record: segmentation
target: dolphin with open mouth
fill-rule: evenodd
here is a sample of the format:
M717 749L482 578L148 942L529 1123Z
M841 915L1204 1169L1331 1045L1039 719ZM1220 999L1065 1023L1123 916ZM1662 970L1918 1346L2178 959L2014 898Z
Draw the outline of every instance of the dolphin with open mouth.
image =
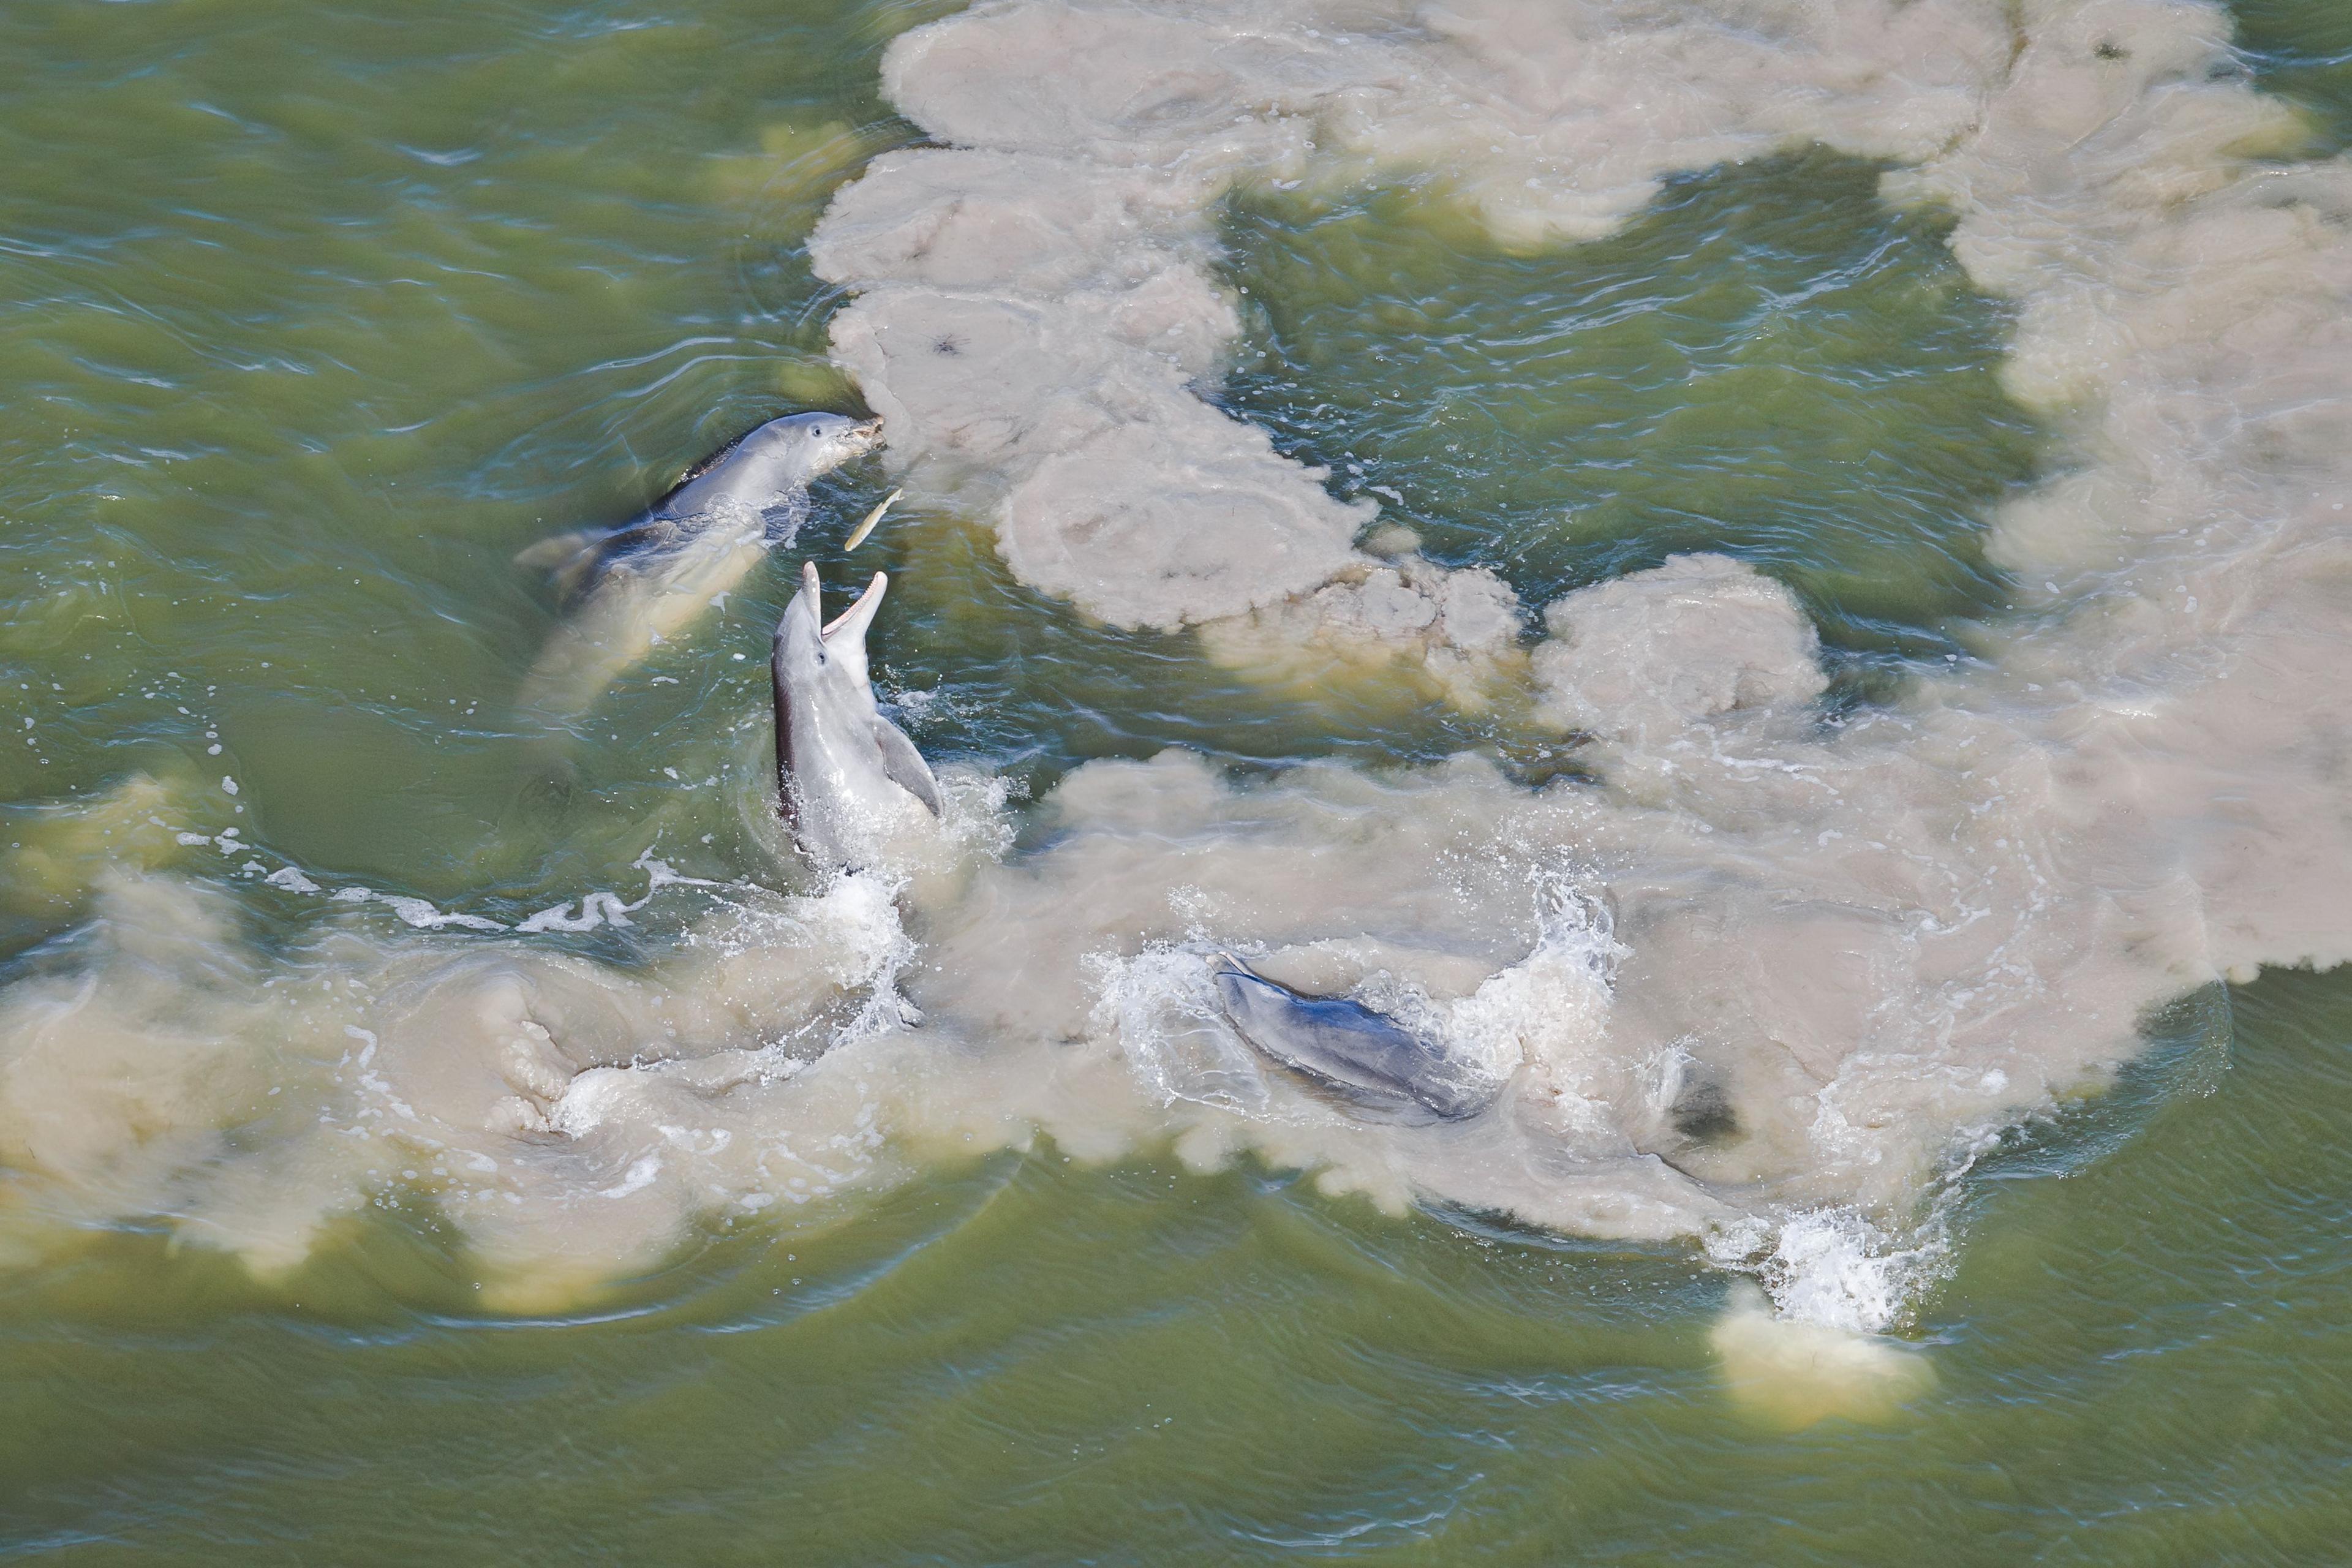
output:
M829 625L823 620L820 586L814 563L803 563L801 584L774 633L772 661L780 803L803 854L817 864L857 870L886 859L891 844L943 815L941 794L932 773L909 738L877 710L870 681L865 638L887 589L887 574L877 572L857 599Z
M748 574L772 547L793 542L812 481L881 444L881 423L827 413L803 413L768 421L700 464L650 509L622 527L569 532L538 542L517 556L517 564L548 570L568 614L547 642L525 684L521 705L555 721L575 717L595 701L619 675L667 639L681 634Z

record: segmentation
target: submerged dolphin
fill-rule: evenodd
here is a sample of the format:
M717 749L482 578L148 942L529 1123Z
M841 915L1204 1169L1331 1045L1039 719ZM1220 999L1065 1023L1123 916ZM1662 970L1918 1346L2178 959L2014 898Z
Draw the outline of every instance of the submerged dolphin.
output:
M880 444L880 420L856 421L830 413L806 413L771 420L705 461L646 512L618 528L574 531L545 540L517 555L518 564L549 570L569 615L551 637L525 684L522 705L554 719L576 715L594 701L619 674L667 637L680 633L752 569L773 543L789 543L798 526L797 507L811 481Z
M1500 1093L1501 1084L1453 1060L1440 1046L1381 1013L1345 998L1307 995L1258 975L1229 954L1219 952L1211 963L1211 973L1224 1016L1243 1039L1263 1055L1313 1079L1368 1100L1398 1107L1414 1103L1446 1120L1467 1118L1485 1109Z
M803 563L802 586L789 605L773 636L772 668L781 804L803 852L814 861L856 869L882 858L891 839L927 813L935 819L943 813L939 785L912 742L877 710L871 689L865 637L887 589L887 577L877 571L864 593L829 626L823 621L820 587L814 564Z

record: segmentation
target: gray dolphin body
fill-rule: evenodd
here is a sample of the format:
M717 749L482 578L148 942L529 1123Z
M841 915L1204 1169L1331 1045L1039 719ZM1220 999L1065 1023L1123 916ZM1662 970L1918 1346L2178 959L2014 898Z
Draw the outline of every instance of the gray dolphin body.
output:
M858 599L829 626L824 622L815 565L803 563L802 584L774 633L772 667L781 804L804 855L822 864L857 869L885 859L894 838L943 812L938 784L912 742L879 711L873 697L865 638L887 588L887 575L878 572Z
M1219 953L1210 965L1224 1016L1244 1040L1263 1055L1313 1079L1392 1108L1416 1105L1445 1120L1467 1118L1485 1109L1498 1094L1502 1085L1454 1061L1440 1046L1381 1013L1349 999L1305 994L1258 975L1229 954Z
M523 705L555 718L577 714L595 700L618 675L667 638L680 634L754 568L772 543L788 543L798 527L797 505L811 481L880 444L880 422L811 412L771 420L703 463L648 510L619 528L574 531L543 541L518 555L517 563L549 570L570 615L550 638L524 687Z

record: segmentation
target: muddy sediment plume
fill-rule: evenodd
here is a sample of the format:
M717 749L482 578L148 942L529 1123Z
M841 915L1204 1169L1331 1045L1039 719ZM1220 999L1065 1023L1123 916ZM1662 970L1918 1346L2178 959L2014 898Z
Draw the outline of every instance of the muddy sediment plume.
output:
M418 1190L515 1279L578 1280L643 1260L712 1214L771 1212L1042 1134L1097 1157L1167 1142L1201 1165L1251 1152L1392 1205L1434 1200L1596 1236L1699 1237L1811 1323L1883 1329L1937 1264L1930 1194L2003 1129L2106 1080L2158 1007L2221 978L2347 957L2352 701L2333 667L2351 630L2352 165L2278 161L2296 125L2237 72L2221 12L2185 3L1884 4L1089 5L1010 0L931 24L892 47L885 86L940 146L886 155L839 197L812 244L818 269L851 292L833 335L918 489L988 519L1015 574L1104 621L1206 630L1213 648L1349 637L1512 684L1530 723L1577 740L1586 779L1527 789L1476 757L1385 776L1323 763L1243 784L1189 757L1088 763L1057 785L1019 851L983 791L937 864L675 918L670 951L629 972L544 952L511 932L400 934L347 918L291 954L247 939L226 897L157 870L108 882L94 922L0 998L0 1150L20 1231L61 1216L164 1214L264 1263L299 1257L331 1215ZM1213 269L1217 204L1239 183L1444 172L1444 191L1511 246L1566 245L1623 223L1672 173L1814 142L1887 162L1885 200L1943 205L1969 277L2018 309L2005 385L2062 434L2064 462L1988 523L2015 603L1967 635L1973 654L1873 705L1825 708L1818 642L1792 596L1735 560L1701 554L1557 597L1525 650L1500 581L1360 550L1377 517L1201 397L1240 326ZM1509 1081L1494 1111L1459 1126L1370 1121L1289 1079L1220 1030L1205 975L1220 947L1276 980L1403 1015Z

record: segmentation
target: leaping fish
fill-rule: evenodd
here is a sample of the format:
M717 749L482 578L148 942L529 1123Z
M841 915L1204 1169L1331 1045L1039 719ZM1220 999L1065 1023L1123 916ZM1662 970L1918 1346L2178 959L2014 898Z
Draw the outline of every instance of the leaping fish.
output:
M551 719L570 718L588 709L619 675L665 639L680 634L752 569L773 544L789 544L798 519L788 514L815 479L882 444L879 419L857 421L833 413L804 413L768 421L696 468L662 500L624 526L560 534L522 551L516 563L550 571L569 615L551 637L525 683L522 706ZM772 521L781 508L788 513L780 528Z

